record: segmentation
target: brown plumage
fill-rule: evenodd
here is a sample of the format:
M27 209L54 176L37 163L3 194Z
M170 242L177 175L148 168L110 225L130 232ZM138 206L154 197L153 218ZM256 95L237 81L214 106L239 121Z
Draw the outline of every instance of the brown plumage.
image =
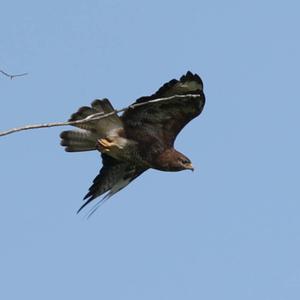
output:
M193 74L189 71L178 80L174 79L165 84L153 95L139 98L134 104L146 102L160 98L180 95L167 101L156 102L126 110L121 117L116 114L106 118L76 125L81 130L73 131L65 131L61 133L61 145L66 146L65 151L72 152L97 150L102 153L103 166L85 198L86 202L81 207L78 212L97 197L107 192L106 196L99 202L91 212L92 214L101 203L123 188L149 168L153 168L163 171L179 171L188 169L193 170L191 162L187 157L174 149L174 142L178 134L186 124L201 113L205 103L202 80L197 74ZM96 113L108 113L115 110L107 99L93 101L90 107L82 107L70 117L70 121L79 120ZM192 97L187 95L197 95Z

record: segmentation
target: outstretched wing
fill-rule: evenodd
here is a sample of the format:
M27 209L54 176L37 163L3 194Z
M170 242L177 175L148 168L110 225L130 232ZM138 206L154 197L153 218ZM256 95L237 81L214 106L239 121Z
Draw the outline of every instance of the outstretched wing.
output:
M78 213L88 204L96 198L102 195L107 192L109 193L98 202L94 209L92 209L90 213L94 212L102 202L106 200L129 184L132 181L144 172L147 169L142 169L136 166L129 163L119 161L105 154L102 154L103 166L100 171L100 172L95 178L92 185L89 189L89 191L84 198L85 202L78 211Z
M151 103L125 111L122 116L127 136L134 139L147 144L155 142L163 143L167 147L172 147L177 135L186 124L201 113L205 103L205 96L203 92L203 84L201 79L197 74L193 74L189 71L178 80L174 79L163 85L154 95L139 98L134 104L146 102L160 98L168 97L177 95L181 96L165 101ZM193 97L187 95L198 95Z

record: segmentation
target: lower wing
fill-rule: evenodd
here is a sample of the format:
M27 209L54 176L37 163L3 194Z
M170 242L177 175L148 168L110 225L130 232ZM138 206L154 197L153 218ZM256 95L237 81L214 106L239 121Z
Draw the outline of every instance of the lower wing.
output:
M105 154L102 154L103 166L98 174L93 181L92 185L89 189L89 191L84 198L85 202L78 211L78 213L92 201L98 197L108 192L90 211L88 215L90 216L96 211L99 206L116 193L128 185L132 181L140 175L147 169L136 166L129 163L120 161L113 158Z

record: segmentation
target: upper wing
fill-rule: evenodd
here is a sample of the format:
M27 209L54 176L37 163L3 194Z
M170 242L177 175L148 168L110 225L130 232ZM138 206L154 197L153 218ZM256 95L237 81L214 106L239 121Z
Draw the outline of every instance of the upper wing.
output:
M119 161L105 154L102 154L103 163L103 167L101 168L100 172L95 178L92 185L89 189L89 191L83 199L87 201L80 207L79 212L88 204L96 198L102 195L107 192L109 193L98 202L96 206L90 211L90 215L106 200L129 184L132 181L144 172L147 169L142 169L138 167L128 163Z
M131 109L126 110L122 116L127 136L134 139L147 144L155 142L162 143L168 147L172 147L175 139L177 135L186 124L201 113L205 103L205 96L203 92L203 84L201 79L197 74L193 74L189 71L178 80L174 79L163 85L154 95L139 98L134 104L146 102L160 98L168 97L177 95L181 95L181 97L175 97L169 100L152 103ZM198 95L196 98L188 95Z

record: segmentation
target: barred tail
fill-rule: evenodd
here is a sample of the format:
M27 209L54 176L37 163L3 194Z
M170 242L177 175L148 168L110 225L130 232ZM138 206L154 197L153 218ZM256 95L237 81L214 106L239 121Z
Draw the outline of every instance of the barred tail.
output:
M67 152L74 152L96 150L97 140L104 137L109 136L111 132L115 130L123 127L122 122L118 115L115 114L108 117L102 119L96 120L91 121L87 123L73 125L81 129L79 130L73 130L63 131L60 135L61 139L61 145L64 146ZM113 107L110 103L108 99L98 100L98 99L92 102L91 107L86 106L82 107L75 113L71 115L70 121L82 120L89 116L97 113L101 113L106 114L114 111Z
M79 131L73 131L69 130L71 131L63 131L60 135L61 141L61 145L65 147L65 151L70 152L74 152L87 151L96 150L97 136L91 132L86 130Z

